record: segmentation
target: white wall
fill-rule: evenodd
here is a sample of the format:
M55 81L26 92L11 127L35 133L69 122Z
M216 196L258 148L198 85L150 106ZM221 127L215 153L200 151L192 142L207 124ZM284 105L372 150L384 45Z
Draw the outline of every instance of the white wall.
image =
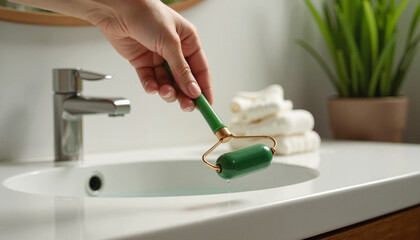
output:
M53 68L81 67L85 69L114 75L114 79L101 82L85 83L84 95L126 97L131 100L132 112L124 118L110 118L104 115L84 117L85 153L176 146L204 142L211 143L217 141L197 110L192 113L183 113L176 103L166 104L157 96L145 94L134 71L128 63L117 54L97 29L93 27L52 27L0 22L0 160L11 160L19 158L38 157L53 158L52 79L51 73ZM307 54L292 42L297 38L304 38L324 50L324 44L302 1L276 0L257 1L245 0L206 0L181 14L198 27L201 40L210 64L216 100L213 106L226 123L231 116L228 107L229 100L237 90L259 90L274 82L284 86L286 98L291 99L296 107L310 110L316 118L316 129L324 137L330 137L325 100L335 92L318 66ZM408 77L404 92L411 98L409 126L407 140L413 142L420 142L420 129L415 128L420 119L417 109L420 104L420 98L416 92L420 71L418 66ZM416 58L415 65L419 66L420 59Z

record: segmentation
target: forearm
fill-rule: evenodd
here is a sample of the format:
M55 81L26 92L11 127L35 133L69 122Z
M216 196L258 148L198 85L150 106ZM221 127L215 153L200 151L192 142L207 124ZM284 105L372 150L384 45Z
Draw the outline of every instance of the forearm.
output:
M48 10L83 19L92 22L96 19L98 15L106 15L113 10L105 4L105 1L97 0L9 0L9 1L21 4Z
M17 3L45 9L80 18L88 21L99 28L119 53L133 65L147 93L158 93L167 103L178 99L182 110L191 111L195 108L192 99L198 98L202 90L209 102L213 101L210 75L207 62L194 26L180 15L159 0L9 0ZM171 81L169 75L162 65L164 59L168 62L175 77L175 82Z

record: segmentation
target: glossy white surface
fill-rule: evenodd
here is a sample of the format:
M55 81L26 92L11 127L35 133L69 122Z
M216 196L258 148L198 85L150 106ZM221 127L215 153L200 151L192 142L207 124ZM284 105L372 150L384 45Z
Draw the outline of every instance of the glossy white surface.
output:
M123 238L148 239L299 239L315 235L420 203L420 192L418 188L420 181L420 145L347 142L322 143L321 149L317 152L275 158L274 163L289 164L314 169L321 174L311 180L292 185L254 191L188 196L133 198L103 198L59 197L30 194L10 190L2 184L0 188L0 236L5 239L84 239ZM166 159L170 161L200 159L201 154L209 146L199 146L179 149L154 150L86 156L85 166L92 166L120 163L134 163ZM50 162L23 164L0 164L0 178L2 182L10 177L23 173L50 168L55 164Z
M104 165L61 167L50 169L30 172L14 176L4 181L4 185L13 190L36 194L69 197L112 197L117 198L142 197L186 196L240 192L275 188L295 184L313 179L318 176L318 172L310 168L278 163L274 163L268 168L240 178L235 179L229 182L219 177L215 171L208 168L200 161L196 159L189 160L147 161L132 163L117 163Z

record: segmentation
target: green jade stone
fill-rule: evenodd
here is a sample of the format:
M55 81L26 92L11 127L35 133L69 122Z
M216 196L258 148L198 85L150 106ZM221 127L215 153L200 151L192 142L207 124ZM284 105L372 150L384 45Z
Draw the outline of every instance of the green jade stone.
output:
M222 178L227 179L231 179L243 176L268 167L270 164L273 157L272 152L270 148L263 144L259 144L228 153L221 155L217 160L215 164L221 166L221 171L217 174Z

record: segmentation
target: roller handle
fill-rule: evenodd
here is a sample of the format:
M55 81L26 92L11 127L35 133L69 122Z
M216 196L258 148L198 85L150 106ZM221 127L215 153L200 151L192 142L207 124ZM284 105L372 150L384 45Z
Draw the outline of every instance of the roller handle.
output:
M220 129L226 127L222 121L215 112L203 94L200 95L200 96L194 99L193 100L195 104L210 127L213 132L214 133L215 133ZM163 64L172 79L174 78L172 73L167 62L165 60Z
M202 94L197 98L193 100L195 104L210 127L214 134L220 129L226 127L222 121L214 111L213 109L203 94Z

